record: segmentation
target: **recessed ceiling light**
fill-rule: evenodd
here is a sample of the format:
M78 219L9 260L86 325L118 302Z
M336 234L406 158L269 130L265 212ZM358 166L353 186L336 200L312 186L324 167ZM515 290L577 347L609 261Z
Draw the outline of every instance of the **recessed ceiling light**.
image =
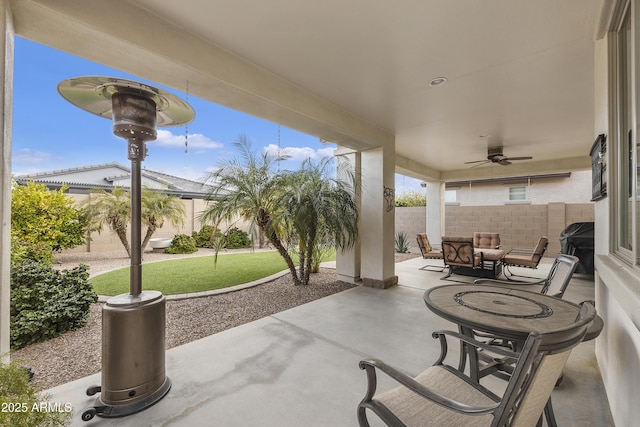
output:
M434 78L430 81L429 86L434 87L440 86L446 83L447 82L447 78L445 77L438 77Z

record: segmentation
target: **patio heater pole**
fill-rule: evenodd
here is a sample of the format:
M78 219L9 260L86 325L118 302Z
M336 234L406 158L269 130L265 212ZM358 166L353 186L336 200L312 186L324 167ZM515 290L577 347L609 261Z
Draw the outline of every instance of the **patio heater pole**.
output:
M113 133L127 140L128 144L128 158L131 163L131 255L130 282L130 295L138 295L142 294L142 277L141 264L142 260L141 237L141 163L146 156L146 141L156 139L156 104L148 94L127 90L120 90L112 95Z
M106 77L79 77L61 82L58 86L59 93L72 104L99 116L112 119L114 134L127 140L128 146L128 158L131 162L131 246L130 293L111 297L102 308L102 377L100 386L93 386L87 389L87 395L101 394L93 405L82 412L82 420L89 421L96 415L108 418L122 417L144 410L157 402L167 394L172 384L165 374L165 343L166 299L159 291L142 291L141 204L141 163L146 156L145 142L156 139L156 126L171 126L184 125L194 119L194 111L187 103L171 94L145 84L128 80Z

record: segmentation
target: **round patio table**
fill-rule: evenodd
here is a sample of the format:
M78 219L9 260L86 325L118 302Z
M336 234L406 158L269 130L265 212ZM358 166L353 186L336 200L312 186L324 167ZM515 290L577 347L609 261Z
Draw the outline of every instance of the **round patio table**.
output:
M531 332L544 333L563 328L574 323L580 310L577 304L558 298L534 292L510 288L479 285L454 284L435 287L426 291L424 295L424 300L428 308L439 316L455 323L463 330L470 329L484 332L517 342L524 342Z
M457 324L461 334L474 338L474 331L478 331L509 340L515 345L515 350L519 352L519 347L524 343L531 332L546 333L569 326L575 322L580 310L577 304L552 296L512 288L477 285L456 284L435 287L426 291L423 298L428 308L439 316ZM459 370L463 371L466 364L466 355L470 360L470 378L478 383L481 377L496 372L495 367L480 369L478 352L461 343L460 363ZM548 426L557 427L550 397L544 410ZM592 339L599 334L599 330L592 336L587 339Z

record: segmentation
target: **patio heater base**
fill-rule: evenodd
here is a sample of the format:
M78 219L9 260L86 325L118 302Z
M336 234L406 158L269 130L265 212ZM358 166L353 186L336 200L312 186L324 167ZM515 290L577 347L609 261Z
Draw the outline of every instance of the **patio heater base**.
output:
M87 395L101 394L96 403L82 414L82 419L88 421L96 415L107 418L122 417L141 411L156 403L166 395L171 386L171 381L165 376L165 341L166 299L159 291L144 291L139 295L124 294L109 298L102 310L102 362L103 360L101 386L94 386L87 389Z
M128 416L144 410L161 400L169 391L171 387L171 382L169 378L165 376L165 382L160 388L143 400L133 403L128 404L110 405L105 404L100 398L97 398L94 406L86 409L82 414L82 421L88 421L97 416L105 418L114 418ZM100 387L92 387L87 390L87 394L100 392Z

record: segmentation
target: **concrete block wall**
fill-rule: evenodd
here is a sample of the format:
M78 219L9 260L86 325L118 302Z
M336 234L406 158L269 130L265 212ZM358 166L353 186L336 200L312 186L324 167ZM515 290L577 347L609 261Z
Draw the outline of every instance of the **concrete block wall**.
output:
M426 226L426 207L422 206L423 207L404 207L400 208L396 207L395 224L395 235L401 232L406 233L409 241L410 242L409 251L413 253L419 253L420 251L417 245L416 238L416 234L425 232Z
M445 213L445 235L456 236L472 236L474 231L496 232L500 234L502 248L508 251L513 248L532 248L541 236L546 236L550 239L546 255L553 256L560 252L559 235L565 227L572 223L594 221L594 204L590 203L574 204L554 203L536 205L530 204L520 204L493 206L446 206ZM425 207L420 208L396 208L396 232L405 231L413 242L416 234L425 230Z

